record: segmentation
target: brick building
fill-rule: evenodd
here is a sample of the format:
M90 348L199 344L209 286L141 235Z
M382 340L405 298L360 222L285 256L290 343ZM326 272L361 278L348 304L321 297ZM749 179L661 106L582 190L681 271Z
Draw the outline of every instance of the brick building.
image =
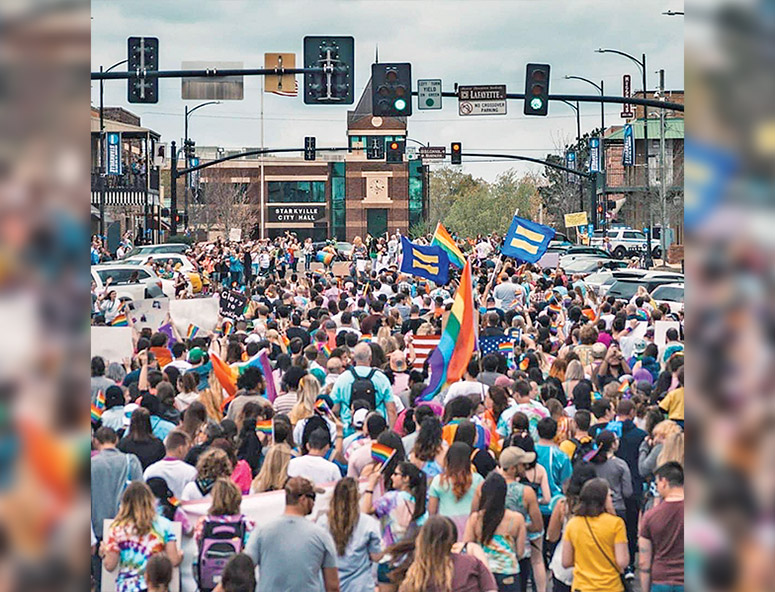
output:
M348 111L346 125L346 152L317 152L316 161L306 161L301 157L272 156L240 158L201 170L198 183L202 203L208 203L207 191L216 191L216 185L230 184L245 196L246 207L253 208L250 227L242 229L255 238L262 235L272 238L291 230L301 238L311 237L316 241L332 238L349 241L368 232L379 235L399 229L404 233L423 220L427 210L427 168L418 160L405 159L401 163L387 164L385 158L369 159L369 149L377 142L383 149L392 140L405 140L407 136L407 118L381 118L372 116L371 85L369 81L354 111ZM253 148L226 148L196 146L196 154L202 163L232 154L248 151ZM184 198L182 184L178 188L178 210L183 211ZM219 233L228 233L228 229L216 222L214 230ZM318 138L318 146L339 144ZM197 200L192 198L191 207L197 208ZM261 188L263 174L263 199ZM192 227L196 219L192 215Z

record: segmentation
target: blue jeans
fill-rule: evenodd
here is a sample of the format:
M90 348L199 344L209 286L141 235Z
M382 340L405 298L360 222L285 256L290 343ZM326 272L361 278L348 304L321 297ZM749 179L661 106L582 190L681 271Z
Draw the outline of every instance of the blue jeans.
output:
M684 592L684 585L656 584L652 583L651 588L651 592Z

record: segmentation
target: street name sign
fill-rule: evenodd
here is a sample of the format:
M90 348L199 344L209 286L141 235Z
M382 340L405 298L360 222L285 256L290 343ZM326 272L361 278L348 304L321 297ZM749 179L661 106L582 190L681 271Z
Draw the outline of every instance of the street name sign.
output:
M480 85L476 86L458 86L458 97L459 115L463 116L480 115L505 115L507 112L506 89L506 85Z
M440 110L442 107L442 83L441 79L425 79L417 81L418 89L418 110Z
M443 160L446 156L446 148L442 146L443 147L430 147L423 146L419 148L420 160Z

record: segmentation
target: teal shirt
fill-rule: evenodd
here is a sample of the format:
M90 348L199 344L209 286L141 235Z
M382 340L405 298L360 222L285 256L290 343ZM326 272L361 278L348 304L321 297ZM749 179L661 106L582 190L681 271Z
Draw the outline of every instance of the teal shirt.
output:
M331 393L331 398L334 404L340 404L340 417L345 427L343 435L348 436L354 432L352 425L352 413L350 402L352 386L355 380L351 371L347 369L335 382ZM392 392L390 382L382 371L377 370L372 377L372 381L375 387L376 411L387 419L386 404L391 400ZM367 377L372 367L356 366L355 371L359 377Z
M563 492L562 488L565 481L570 478L572 471L572 466L569 457L556 446L548 446L540 444L536 444L535 449L538 464L544 467L547 473L552 501L547 505L540 505L540 510L542 514L550 514L554 505L554 500L559 499Z

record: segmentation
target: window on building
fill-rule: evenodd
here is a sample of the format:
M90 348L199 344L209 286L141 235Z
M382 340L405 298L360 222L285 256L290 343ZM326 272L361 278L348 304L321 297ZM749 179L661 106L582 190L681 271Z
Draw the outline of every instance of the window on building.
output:
M325 203L326 199L325 195L326 185L326 181L271 181L267 183L268 191L268 199L269 203Z
M349 136L349 146L351 150L360 150L365 149L366 145L366 136Z
M345 162L336 162L332 163L331 184L331 214L330 218L331 228L331 236L341 241L346 241L346 191Z

